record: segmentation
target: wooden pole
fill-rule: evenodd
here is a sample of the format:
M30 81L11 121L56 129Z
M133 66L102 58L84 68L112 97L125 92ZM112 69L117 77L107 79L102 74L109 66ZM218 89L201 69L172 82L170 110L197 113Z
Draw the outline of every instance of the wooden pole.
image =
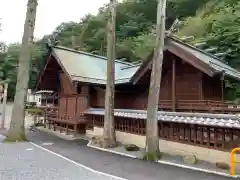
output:
M221 77L221 101L224 102L224 72Z
M175 112L176 110L176 61L174 57L173 56L172 63L172 111Z
M2 113L1 118L2 116L1 121L1 129L5 129L5 121L6 111L7 97L8 83L5 83L4 88L3 98L2 109Z
M152 69L148 100L147 115L146 137L146 144L145 148L146 154L145 156L147 160L155 160L159 159L159 146L158 125L157 113L158 111L158 106L160 90L161 80L162 71L163 55L164 44L165 32L165 24L166 4L166 0L158 0L157 18L156 33L156 43L154 52Z

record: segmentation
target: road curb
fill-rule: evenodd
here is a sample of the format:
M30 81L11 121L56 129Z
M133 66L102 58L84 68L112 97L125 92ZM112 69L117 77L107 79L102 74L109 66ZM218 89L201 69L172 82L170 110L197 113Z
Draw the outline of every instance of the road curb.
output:
M213 174L221 176L228 177L234 179L236 179L240 177L238 176L232 176L226 173L221 172L217 171L209 170L201 168L194 167L186 165L184 165L176 163L169 162L167 161L160 160L155 162L158 162L156 163L162 164L178 167L191 170L203 172L210 174ZM98 147L91 145L92 142L91 139L87 145L87 147L88 147L102 151L111 153L119 155L136 159L140 159L139 157L132 155L127 154L125 153L117 152L113 150L106 149L104 148Z

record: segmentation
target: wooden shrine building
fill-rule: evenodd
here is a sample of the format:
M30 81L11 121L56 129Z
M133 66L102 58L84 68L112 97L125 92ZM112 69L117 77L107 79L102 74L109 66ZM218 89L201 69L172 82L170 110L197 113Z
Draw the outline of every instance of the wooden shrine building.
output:
M225 80L240 81L240 72L228 66L215 57L203 51L181 41L174 37L166 37L162 74L161 88L159 99L159 112L158 116L159 124L159 137L161 141L166 140L170 142L175 142L216 149L227 150L240 144L240 124L238 115L236 115L240 110L240 106L232 102L226 102L225 97L226 91ZM58 103L55 107L47 108L46 113L47 125L55 130L59 128L62 132L64 128L67 133L72 130L75 132L88 133L98 135L103 126L104 106L107 58L58 46L56 47L50 47L49 54L46 59L45 66L38 78L36 90L50 90L55 91L58 95ZM151 70L153 52L141 65L134 65L134 64L117 60L115 62L115 127L118 132L117 137L118 141L129 141L132 139L120 136L121 132L128 133L130 138L133 134L139 138L145 135L147 101ZM138 145L143 145L142 141L136 139L132 143L139 142Z
M240 80L240 72L230 67L219 60L215 57L205 52L187 44L173 37L167 37L164 56L161 87L159 101L159 110L174 111L207 112L220 112L224 113L235 112L239 112L240 110L235 103L225 102L225 97L226 91L224 79ZM106 77L106 58L83 52L79 52L74 50L62 47L52 47L46 61L44 69L39 77L37 85L37 90L52 90L58 93L60 106L62 103L61 98L67 98L71 96L75 97L84 94L87 99L87 107L104 108L104 100ZM115 67L116 71L115 80L116 93L115 108L120 109L133 109L144 110L147 106L147 100L152 62L152 52L147 59L142 64L138 65L116 60ZM72 106L76 107L71 102Z

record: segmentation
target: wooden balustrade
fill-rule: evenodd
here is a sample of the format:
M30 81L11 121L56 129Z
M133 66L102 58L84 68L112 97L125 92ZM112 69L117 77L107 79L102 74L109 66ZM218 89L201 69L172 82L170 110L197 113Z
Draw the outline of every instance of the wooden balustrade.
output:
M176 103L176 110L179 111L201 112L208 112L227 113L235 113L240 112L240 103L239 105L234 103L229 102L225 102L209 100L178 100ZM172 101L170 100L161 100L159 103L159 109L162 110L172 110Z
M48 127L49 129L53 127L53 130L59 129L60 131L65 130L67 134L68 132L69 131L73 131L75 136L77 132L83 133L81 132L85 132L85 127L86 119L83 112L87 109L88 106L86 97L82 95L61 95L59 101L59 107L46 107L45 110L45 123Z
M232 148L239 147L240 141L240 130L236 129L217 127L189 124L170 122L165 122L159 121L158 126L159 138L161 139L183 143L193 145L227 151L231 150ZM140 119L135 119L123 117L115 117L115 130L128 133L140 135L145 135L146 131L146 120ZM88 125L90 127L103 127L104 123L104 116L100 115L88 115L88 120L89 118Z

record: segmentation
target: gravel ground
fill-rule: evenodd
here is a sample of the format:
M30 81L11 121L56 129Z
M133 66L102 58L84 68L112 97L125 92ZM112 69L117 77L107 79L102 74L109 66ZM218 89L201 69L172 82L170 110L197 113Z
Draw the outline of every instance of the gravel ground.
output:
M6 143L0 143L0 180L110 180L111 178L107 176L101 175L99 174L78 166L68 161L34 146L29 143L16 143L12 144Z

